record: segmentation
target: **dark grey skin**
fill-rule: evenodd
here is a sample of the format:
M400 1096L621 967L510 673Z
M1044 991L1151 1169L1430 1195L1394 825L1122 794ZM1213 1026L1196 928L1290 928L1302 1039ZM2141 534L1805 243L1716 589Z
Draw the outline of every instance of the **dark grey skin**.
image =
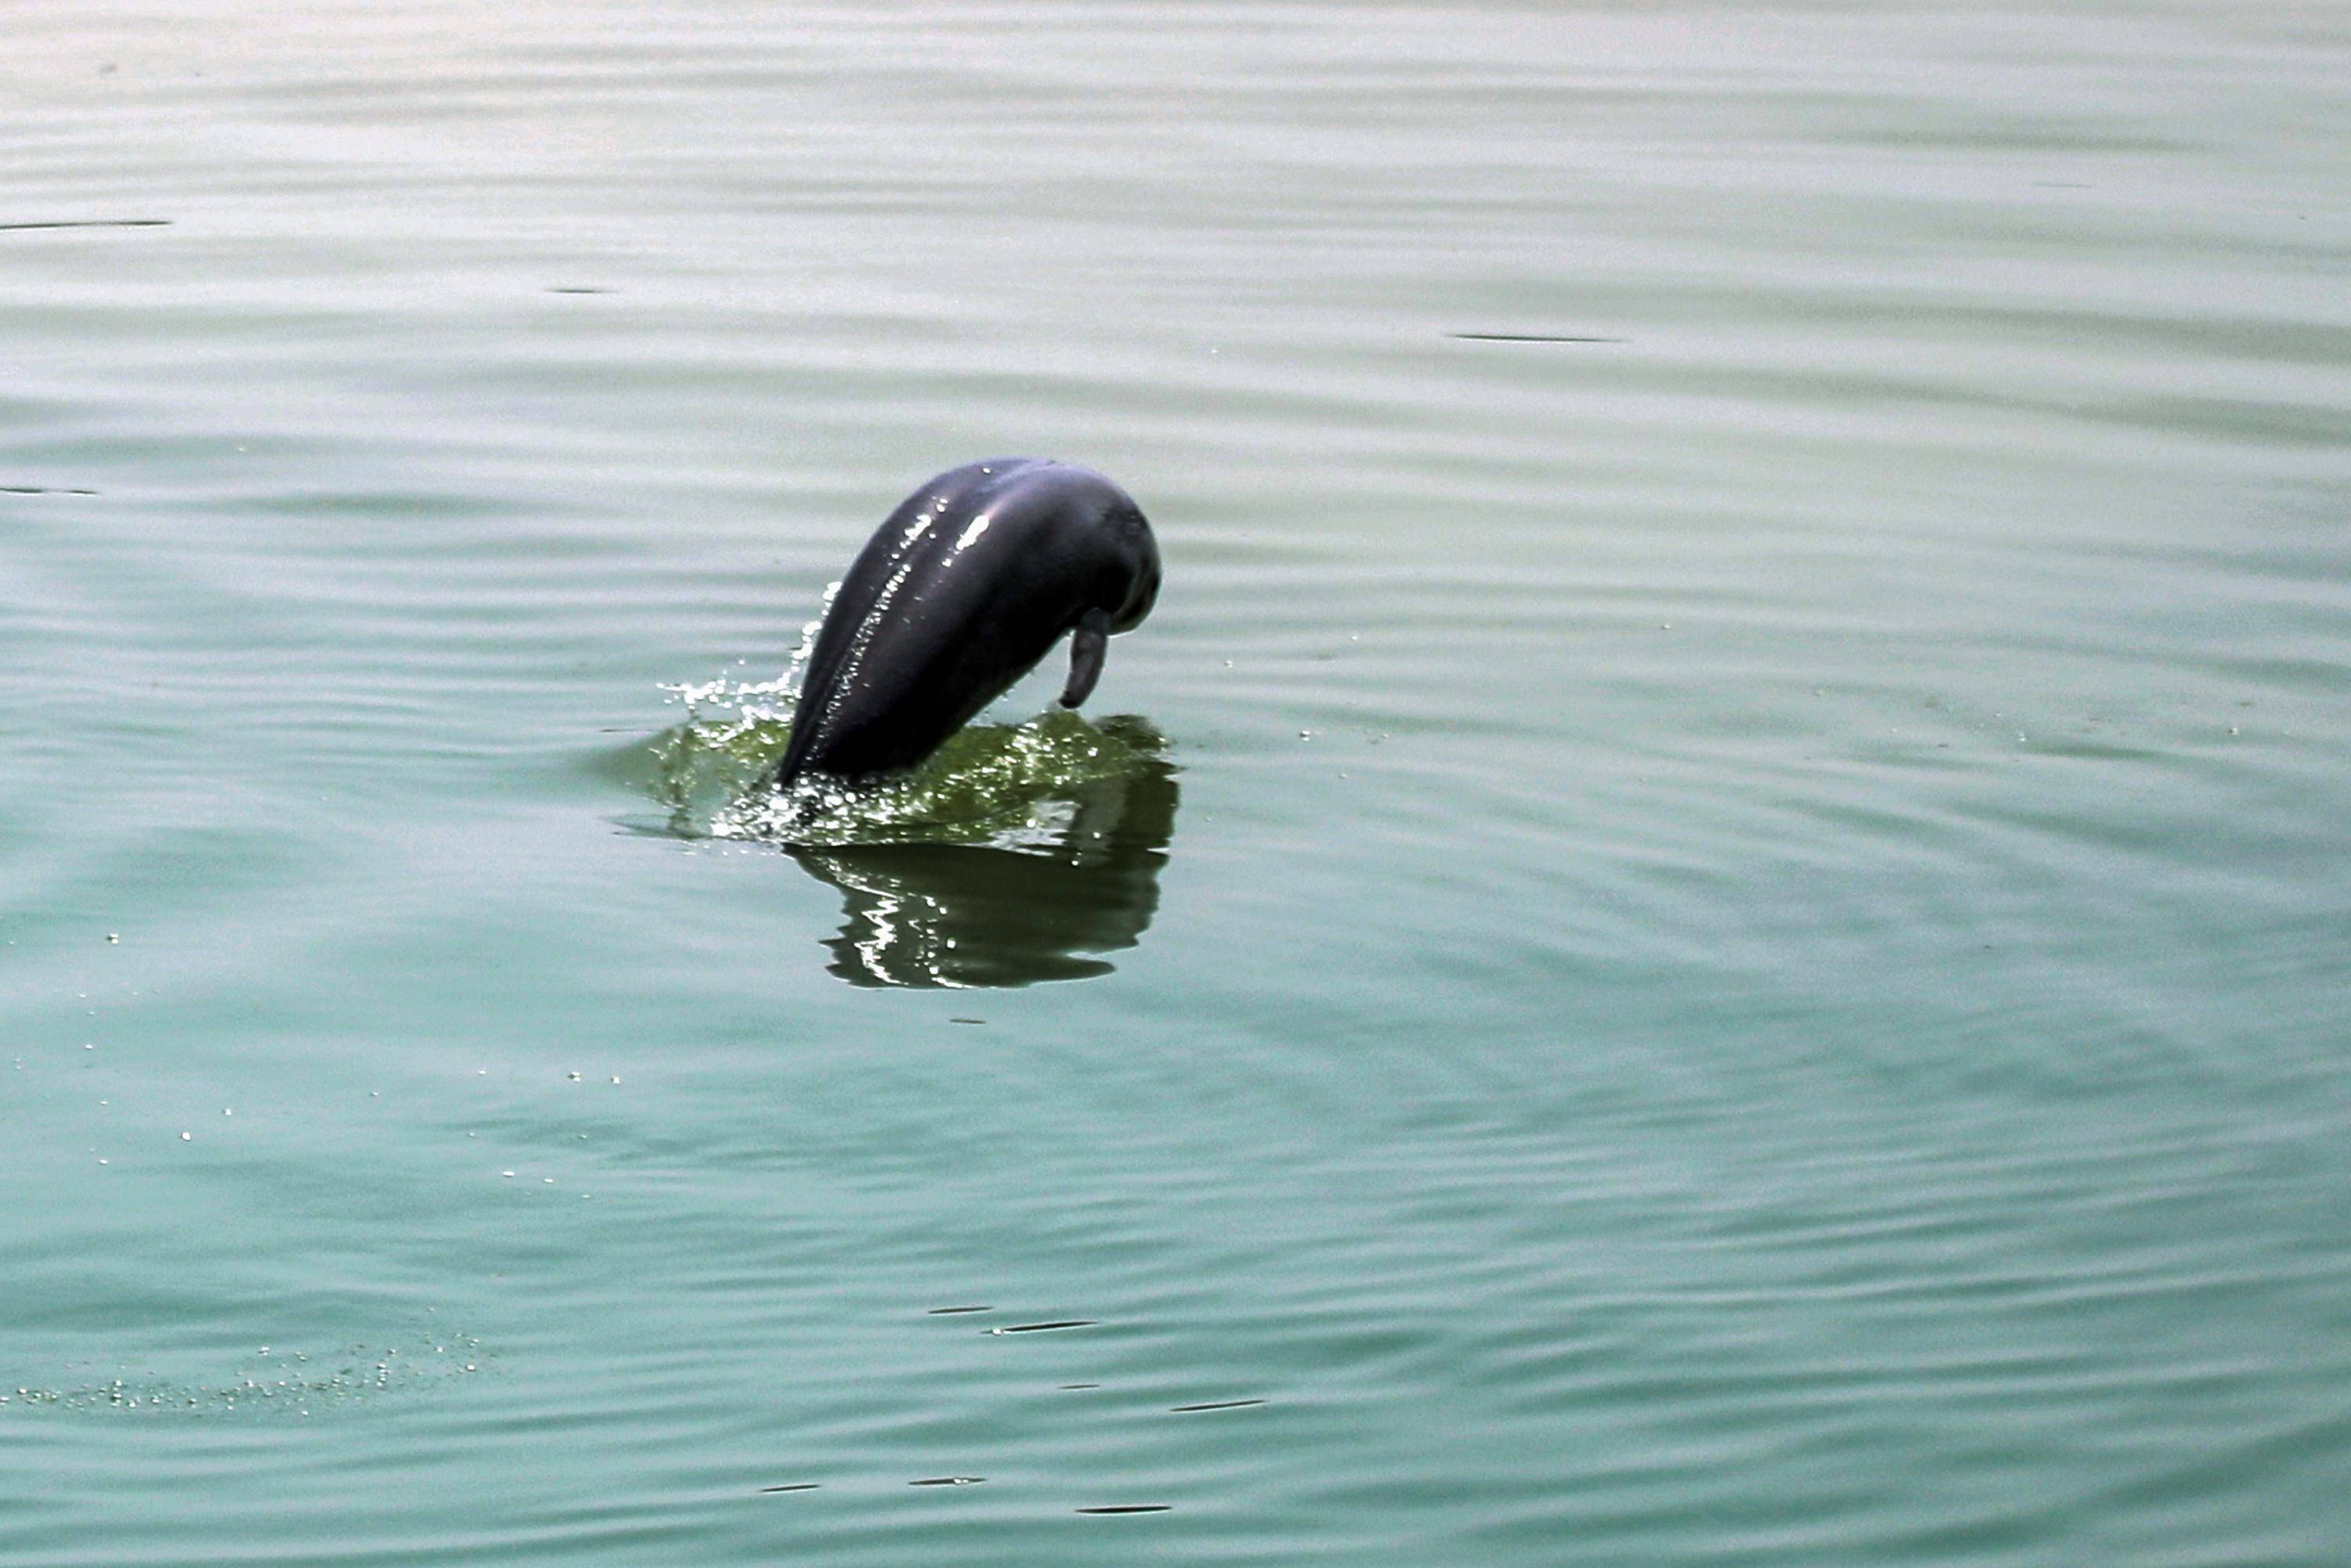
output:
M1091 469L1043 460L1003 457L955 468L926 482L897 507L856 558L826 614L806 668L789 743L776 777L781 786L811 773L854 779L915 765L1038 664L1065 633L1072 634L1071 670L1060 702L1074 708L1092 692L1102 672L1108 636L1135 628L1153 608L1162 575L1155 542L1142 511L1120 487Z

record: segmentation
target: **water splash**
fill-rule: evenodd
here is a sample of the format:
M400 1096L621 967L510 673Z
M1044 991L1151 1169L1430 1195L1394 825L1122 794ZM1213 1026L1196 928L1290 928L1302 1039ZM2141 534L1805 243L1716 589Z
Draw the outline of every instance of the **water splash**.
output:
M843 895L843 926L825 941L831 972L853 985L940 988L1004 987L1089 977L1113 968L1102 955L1134 946L1157 910L1157 873L1165 861L1179 796L1164 737L1144 718L1119 715L1095 722L1060 707L1022 723L969 725L916 768L855 784L808 775L779 789L773 773L789 741L794 697L817 625L812 622L790 667L776 681L737 683L722 679L666 688L687 713L684 722L607 760L614 776L628 778L668 809L659 831L681 837L773 844Z
M649 747L653 793L669 810L668 830L681 836L821 848L898 844L983 844L1004 849L1054 850L1067 847L1081 802L1104 784L1166 772L1165 738L1144 719L1116 715L1096 724L1071 710L1054 709L1023 723L969 725L921 766L882 780L854 783L808 776L779 790L769 779L790 737L790 712L800 661L778 680L740 684L721 680L664 688L688 711L685 721L657 737Z

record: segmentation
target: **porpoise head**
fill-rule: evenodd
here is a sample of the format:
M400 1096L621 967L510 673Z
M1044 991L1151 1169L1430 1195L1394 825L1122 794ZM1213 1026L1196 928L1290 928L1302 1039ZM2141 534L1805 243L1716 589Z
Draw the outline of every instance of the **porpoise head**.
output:
M1101 676L1108 636L1139 626L1155 602L1162 574L1155 538L1140 508L1119 486L1092 469L1042 460L1007 457L966 465L937 476L904 499L860 552L828 610L806 668L790 742L776 778L787 785L806 771L855 779L916 764L1041 660L1064 633L1072 636L1071 670L1060 700L1070 707L1083 702Z

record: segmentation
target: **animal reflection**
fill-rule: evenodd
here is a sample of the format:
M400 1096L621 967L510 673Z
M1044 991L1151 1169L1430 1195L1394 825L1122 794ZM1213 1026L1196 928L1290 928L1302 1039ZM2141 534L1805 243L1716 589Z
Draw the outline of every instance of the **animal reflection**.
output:
M1172 835L1179 792L1169 767L1155 758L1125 776L1073 787L1066 797L1070 813L1049 841L1032 848L931 844L793 848L789 852L810 873L842 892L845 920L838 935L826 939L831 973L853 985L870 987L1008 988L1107 974L1115 967L1103 956L1135 946L1156 913L1159 874Z

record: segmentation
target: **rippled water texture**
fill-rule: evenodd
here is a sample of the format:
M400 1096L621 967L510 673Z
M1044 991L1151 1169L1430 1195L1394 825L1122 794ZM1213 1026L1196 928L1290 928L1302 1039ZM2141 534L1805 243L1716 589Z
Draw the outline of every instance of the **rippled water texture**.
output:
M68 6L34 2L0 27L0 1564L410 1563L2337 1564L2351 1557L2351 25L2335 5L1874 6ZM925 475L1008 451L1089 464L1132 490L1158 530L1166 589L1078 719L1051 719L1049 663L863 829L780 849L740 786L782 742L777 681L860 542Z

